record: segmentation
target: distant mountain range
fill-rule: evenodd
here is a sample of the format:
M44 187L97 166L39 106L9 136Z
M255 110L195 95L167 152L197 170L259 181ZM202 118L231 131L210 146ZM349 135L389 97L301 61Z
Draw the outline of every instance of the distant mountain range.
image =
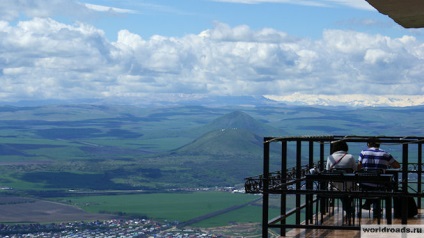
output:
M420 95L378 95L356 94L324 95L319 95L295 93L287 95L239 96L217 96L169 94L155 95L137 98L128 97L101 99L76 99L72 101L52 100L48 100L8 102L2 102L0 105L29 106L76 104L118 105L133 105L146 107L152 107L191 106L204 106L211 107L234 106L262 106L279 105L302 106L325 106L336 107L340 106L345 107L402 107L417 106L424 105L424 98Z
M421 95L375 95L353 94L331 95L311 95L295 93L290 95L285 96L281 96L267 95L263 97L273 101L278 102L294 105L325 106L339 106L362 107L403 107L424 105L424 97Z

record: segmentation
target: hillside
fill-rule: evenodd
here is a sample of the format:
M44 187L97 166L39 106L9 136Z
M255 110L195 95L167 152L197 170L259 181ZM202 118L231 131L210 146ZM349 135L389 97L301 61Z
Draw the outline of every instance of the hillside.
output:
M214 130L227 129L244 129L250 132L263 137L269 135L273 134L277 134L278 129L272 127L258 121L248 114L240 111L235 111L217 118L204 127L210 131Z
M172 151L174 154L207 155L253 155L257 156L261 154L262 148L263 135L269 134L278 130L264 124L256 120L246 113L239 111L234 111L217 118L204 126L196 129L197 133L204 132L204 133L192 142Z
M6 106L0 107L0 175L1 186L10 187L17 191L42 191L50 189L65 191L69 189L93 189L97 190L118 189L163 189L170 188L232 185L243 182L244 177L260 174L262 166L263 136L320 135L422 135L423 107L389 108L307 107L279 106L220 107L212 108L200 106L184 106L143 108L123 105L50 105L48 106L26 107ZM362 149L351 147L352 153ZM278 164L278 157L271 162Z
M247 130L242 128L232 128L228 129L218 129L207 133L195 140L191 143L180 148L174 151L174 153L179 154L202 155L239 155L243 154L248 155L254 155L259 156L262 150L262 137L258 136Z
M236 128L240 129L244 129L254 134L262 137L267 136L275 136L283 134L284 130L269 125L267 121L263 121L256 119L252 116L253 112L247 112L239 110L234 110L230 111L224 109L222 114L213 115L208 122L195 128L191 128L183 132L182 133L186 136L191 137L195 139L202 136L207 133L212 131L224 129L232 129Z
M191 170L192 178L203 178L201 183L209 186L215 184L227 184L243 182L244 177L260 174L261 170L263 147L263 137L255 133L270 133L277 130L258 121L246 113L238 111L234 111L217 118L199 129L201 130L208 131L191 142L171 152L171 156L178 156L169 158L169 163L174 163L179 158L185 161L181 169L186 169ZM276 170L279 167L275 166ZM189 167L184 166L189 165Z

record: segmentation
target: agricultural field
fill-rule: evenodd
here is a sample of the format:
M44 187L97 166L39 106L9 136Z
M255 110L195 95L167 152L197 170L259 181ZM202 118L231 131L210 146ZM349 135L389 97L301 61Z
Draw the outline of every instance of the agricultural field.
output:
M236 194L225 192L210 192L165 193L151 194L114 195L59 197L46 200L7 196L0 194L0 223L47 223L56 222L101 220L115 218L145 218L168 223L181 224L185 226L212 230L221 227L228 227L224 229L243 231L239 227L248 224L253 228L260 230L261 210L260 196L245 194ZM279 210L276 206L271 212L270 217L276 216Z
M79 221L90 220L103 220L110 219L116 216L110 214L90 213L85 211L78 207L56 202L32 198L9 196L4 196L4 194L0 194L0 223L43 223Z
M16 209L16 214L28 214L24 211L34 211L34 220L47 221L36 217L38 207L43 208L52 220L62 220L47 205L59 204L75 210L77 216L142 216L162 220L173 220L195 226L211 228L236 224L257 224L261 222L261 206L257 196L216 192L178 192L198 189L231 187L242 188L246 177L262 174L262 144L264 136L319 135L409 135L423 136L424 132L421 126L424 112L421 107L401 108L325 108L272 106L252 107L232 107L212 108L196 106L141 108L135 106L63 105L28 107L0 106L0 198L8 195L20 198L40 199L51 203L26 202L25 210ZM1 204L0 209L14 212L12 204ZM399 154L398 145L387 148L395 155ZM360 145L350 147L353 154L361 149ZM279 161L272 161L272 168L279 169ZM278 213L278 206L274 207L272 218ZM19 221L9 216L10 222ZM4 214L4 222L9 221Z
M210 192L161 193L125 195L91 196L58 198L54 199L59 202L68 204L79 207L86 211L91 213L120 214L131 216L135 216L152 218L158 220L163 220L183 222L208 214L218 211L227 210L222 214L233 212L243 208L232 209L232 207L244 204L250 208L240 213L244 215L246 211L251 212L249 216L245 217L246 222L256 222L260 221L260 213L254 214L262 209L256 209L261 206L257 201L261 196L246 194L223 192ZM219 225L227 225L225 221ZM234 214L229 215L234 217Z

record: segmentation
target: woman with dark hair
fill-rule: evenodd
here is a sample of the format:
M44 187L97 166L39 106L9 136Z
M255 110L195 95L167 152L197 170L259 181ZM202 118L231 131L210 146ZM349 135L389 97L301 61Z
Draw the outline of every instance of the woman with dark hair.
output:
M352 155L348 153L348 146L346 142L344 141L336 141L332 143L331 150L331 154L327 159L326 170L341 169L351 170L351 172L356 171L357 165L355 159Z
M347 172L352 172L356 171L357 167L355 159L352 155L348 153L348 144L344 141L336 141L331 144L331 155L328 156L327 160L326 169L327 171L336 170L343 170ZM330 190L346 191L350 191L354 183L348 184L344 187L343 183L337 182L329 182ZM346 211L348 217L352 216L352 204L353 200L349 197L345 196L342 199L343 210Z

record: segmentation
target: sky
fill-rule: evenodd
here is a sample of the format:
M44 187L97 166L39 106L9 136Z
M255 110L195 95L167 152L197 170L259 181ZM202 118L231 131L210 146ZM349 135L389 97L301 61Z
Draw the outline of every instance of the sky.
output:
M94 99L114 101L124 99L130 101L153 100L176 101L219 96L264 96L273 100L300 101L315 101L319 98L329 103L336 102L349 104L384 101L396 106L423 104L424 76L424 29L404 29L387 16L380 13L364 0L80 0L1 0L0 5L0 102L15 102L23 100L63 100Z

